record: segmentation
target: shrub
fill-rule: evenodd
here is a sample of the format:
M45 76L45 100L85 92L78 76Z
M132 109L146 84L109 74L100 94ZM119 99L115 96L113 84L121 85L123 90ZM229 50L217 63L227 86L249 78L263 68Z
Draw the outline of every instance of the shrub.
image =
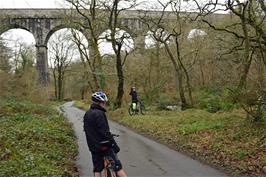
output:
M233 99L231 97L229 93L226 89L223 91L216 89L208 89L204 88L206 89L201 89L199 92L198 105L197 105L199 108L207 110L209 112L214 113L220 111L229 111L233 109L234 105Z
M177 106L178 101L177 100L179 99L175 99L162 95L158 98L157 103L157 109L160 110L168 110L168 108L166 107L171 106Z

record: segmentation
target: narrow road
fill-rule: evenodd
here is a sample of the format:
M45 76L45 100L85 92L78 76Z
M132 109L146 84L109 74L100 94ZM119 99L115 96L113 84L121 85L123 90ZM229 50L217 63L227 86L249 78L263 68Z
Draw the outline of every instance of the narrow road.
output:
M210 167L190 158L167 147L142 136L131 131L124 127L113 122L109 121L111 130L114 133L120 135L117 141L120 147L121 147L121 151L118 155L122 162L123 166L129 177L153 177L157 176L170 177L226 177L226 175ZM91 156L88 149L86 142L85 135L83 131L83 116L85 112L72 106L74 102L68 102L62 106L65 115L73 125L78 139L79 149L79 155L76 162L82 177L87 177L92 176L92 167Z

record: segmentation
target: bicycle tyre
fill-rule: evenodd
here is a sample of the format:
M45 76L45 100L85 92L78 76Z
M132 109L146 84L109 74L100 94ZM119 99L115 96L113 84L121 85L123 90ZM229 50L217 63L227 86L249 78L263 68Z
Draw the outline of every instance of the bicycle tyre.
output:
M128 109L128 112L131 117L134 113L134 111L131 105L130 105Z
M106 168L105 171L104 177L117 177L117 176L114 170L110 168Z
M106 171L105 177L112 177L111 172L109 168L107 168Z
M143 103L140 103L140 113L143 115L145 115L146 111L145 107Z
M110 177L117 177L116 172L113 170L109 169L110 175Z

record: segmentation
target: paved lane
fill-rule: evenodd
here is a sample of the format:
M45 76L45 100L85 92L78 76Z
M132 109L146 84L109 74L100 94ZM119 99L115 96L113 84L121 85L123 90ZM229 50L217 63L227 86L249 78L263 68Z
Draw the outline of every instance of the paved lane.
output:
M121 151L118 156L119 156L129 177L152 177L156 176L171 177L226 177L226 175L210 167L190 158L167 147L142 136L131 131L124 127L113 122L109 121L111 130L114 134L118 134L121 136L116 140L121 148ZM83 116L85 112L72 106L73 102L69 102L64 104L62 108L65 112L65 116L72 122L78 139L79 149L79 155L77 160L77 164L82 177L87 177L92 176L92 167L91 158L86 142L85 135L83 131Z

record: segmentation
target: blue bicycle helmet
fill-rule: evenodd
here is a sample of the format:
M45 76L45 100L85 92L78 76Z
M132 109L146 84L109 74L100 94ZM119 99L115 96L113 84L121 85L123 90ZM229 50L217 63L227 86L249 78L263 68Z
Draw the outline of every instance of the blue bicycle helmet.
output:
M108 99L105 93L101 91L97 92L96 92L92 94L92 100L96 102L107 102L108 100Z

